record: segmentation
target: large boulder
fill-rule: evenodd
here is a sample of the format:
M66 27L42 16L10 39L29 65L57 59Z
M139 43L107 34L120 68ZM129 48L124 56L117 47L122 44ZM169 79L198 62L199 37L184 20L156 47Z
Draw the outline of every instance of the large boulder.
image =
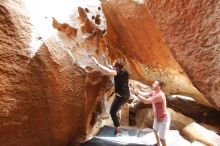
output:
M220 93L219 86L220 83L218 78L220 73L219 67L220 57L218 49L219 45L218 35L219 13L218 9L219 3L218 1L212 2L206 1L202 3L198 1L191 2L189 1L184 1L181 3L174 1L156 1L144 0L146 1L136 0L132 1L128 0L110 0L112 1L103 0L102 2L103 12L105 13L107 24L107 34L106 39L108 43L109 53L112 58L122 57L126 60L128 69L131 74L131 78L142 81L144 83L150 84L157 79L163 80L166 84L165 89L169 93L186 95L194 98L200 103L207 106L214 106L218 109L219 97Z
M201 0L189 1L185 0L180 3L176 1L165 0L159 2L156 0L145 0L145 6L146 6L156 22L159 28L164 35L164 39L167 45L170 49L174 57L181 66L194 85L201 91L209 101L218 108L220 108L220 80L219 76L220 72L220 51L219 53L220 41L219 37L220 35L219 31L220 19L220 10L219 12L220 1L216 0L210 1L211 0L206 0L201 3Z
M219 36L220 36L219 30L220 20L220 10L219 12L220 1L216 0L213 1L205 0L202 3L200 0L190 1L185 0L180 3L176 1L165 0L158 3L158 0L145 0L145 5L153 17L158 27L163 34L164 40L167 45L170 49L174 57L180 65L191 81L195 86L215 107L220 108L220 77L219 79L220 71L220 54L219 50L220 44Z
M32 24L30 18L22 1L12 0L0 1L0 49L0 88L0 93L1 97L0 102L0 145L9 146L36 146L43 145L63 146L76 144L82 142L85 138L92 126L91 122L95 108L96 110L97 103L105 92L108 87L111 87L111 83L108 77L104 76L101 72L93 70L94 66L88 58L88 54L99 55L94 52L99 48L100 38L101 40L103 31L95 27L92 28L93 34L79 33L79 35L86 35L86 38L78 40L76 34L80 28L88 24L82 25L76 29L69 25L61 23L59 28L59 21L55 27L60 31L46 40L40 36L36 38L32 39L33 35ZM33 52L31 47L32 41L39 41L43 44Z
M198 141L206 145L211 146L216 146L220 145L220 136L215 133L216 132L211 131L196 123L192 123L190 124L183 129L184 136L188 138L191 141Z

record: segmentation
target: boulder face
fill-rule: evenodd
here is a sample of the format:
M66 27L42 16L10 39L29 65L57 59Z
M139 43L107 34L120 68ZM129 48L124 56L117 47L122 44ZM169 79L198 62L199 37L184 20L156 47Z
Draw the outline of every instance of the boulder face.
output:
M57 42L57 40L51 38L45 42L38 51L33 58L30 65L31 74L31 78L32 84L29 84L29 88L36 90L35 100L30 100L30 111L34 110L37 113L31 113L32 120L30 123L34 124L36 122L40 124L38 130L35 134L42 135L36 139L48 137L43 143L45 144L61 145L74 144L82 142L85 138L90 127L90 120L91 120L93 111L96 105L97 98L102 95L103 95L104 88L100 87L108 84L108 78L98 75L96 72L88 74L85 69L81 68L69 55ZM92 80L93 76L99 76L100 80L99 80L94 83ZM48 135L52 137L50 139Z
M165 86L165 91L174 94L180 94L193 97L200 103L205 105L219 107L220 83L219 79L220 69L219 41L218 37L219 33L219 10L218 12L219 1L205 1L201 3L200 1L184 1L180 3L175 1L166 1L136 0L131 1L127 0L113 0L109 1L102 1L102 6L106 17L107 25L107 34L106 39L109 45L111 58L121 57L125 59L132 78L146 83L150 83L157 79L164 81L167 86Z
M78 41L76 35L78 31L80 33L81 28L73 29L70 25L57 23L55 25L60 32L49 38L43 40L39 35L35 40L41 39L43 43L37 50L34 55L31 51L31 47L32 25L23 3L17 0L7 1L0 1L0 43L0 76L1 80L0 85L0 126L1 130L0 135L0 145L9 146L34 146L45 145L63 146L76 144L82 142L85 138L91 127L91 120L93 116L93 111L97 105L96 103L105 92L107 87L112 84L108 77L104 76L101 72L93 71L94 66L88 58L88 54L93 54L95 55L95 51L99 48L100 39L102 38L102 31L94 28L91 29L94 34L86 34L87 38ZM63 45L69 41L71 45ZM87 50L89 47L94 49L90 49L88 53ZM80 48L83 44L84 48Z
M155 20L160 31L163 32L165 42L170 49L174 57L188 76L197 89L214 105L220 109L220 77L219 79L220 71L220 50L219 52L220 44L219 34L220 28L220 10L219 12L220 1L216 0L211 1L207 0L202 2L198 0L193 1L189 1L185 0L180 3L176 1L162 0L159 4L157 0L145 0L145 6L149 11Z

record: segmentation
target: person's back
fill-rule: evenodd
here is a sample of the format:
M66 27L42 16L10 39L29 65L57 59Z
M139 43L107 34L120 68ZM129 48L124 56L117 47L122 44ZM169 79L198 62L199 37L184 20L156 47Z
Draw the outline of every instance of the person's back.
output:
M128 98L130 95L130 93L128 83L129 76L128 72L124 69L119 69L117 70L117 74L118 75L114 76L115 88L115 93L118 93L120 96Z

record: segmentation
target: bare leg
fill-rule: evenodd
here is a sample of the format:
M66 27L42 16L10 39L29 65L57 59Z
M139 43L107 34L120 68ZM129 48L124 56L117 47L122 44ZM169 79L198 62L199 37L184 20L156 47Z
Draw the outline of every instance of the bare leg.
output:
M168 146L166 144L166 140L164 139L160 139L160 140L162 144L162 146Z
M158 131L154 130L153 129L157 142L157 146L160 146L160 139L159 138Z

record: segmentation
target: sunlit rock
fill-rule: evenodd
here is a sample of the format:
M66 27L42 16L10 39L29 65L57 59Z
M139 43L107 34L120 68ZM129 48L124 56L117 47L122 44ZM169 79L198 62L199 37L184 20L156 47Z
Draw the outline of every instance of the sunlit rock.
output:
M77 29L73 27L66 23L62 24L60 24L54 17L53 19L53 24L52 24L54 28L55 28L61 32L65 33L68 37L75 37L77 34Z
M186 126L183 130L184 135L189 139L192 141L198 141L205 144L205 145L212 146L216 146L220 145L220 136L213 132L207 129L196 123L191 123L190 125Z

